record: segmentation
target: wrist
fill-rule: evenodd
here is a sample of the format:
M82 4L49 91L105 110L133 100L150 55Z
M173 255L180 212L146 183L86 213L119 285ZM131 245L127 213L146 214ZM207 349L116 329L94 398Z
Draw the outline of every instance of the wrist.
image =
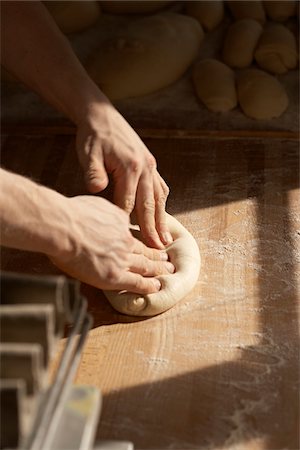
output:
M105 117L114 108L109 100L90 79L87 87L85 88L82 87L80 96L76 99L76 103L71 106L69 114L70 119L79 127L85 124L92 124L99 121L99 118Z
M58 254L66 254L70 252L72 245L67 231L69 223L68 216L68 207L67 198L49 189L39 185L21 176L4 171L0 169L1 173L0 205L1 227L1 244L5 246L24 250L44 253L50 256Z

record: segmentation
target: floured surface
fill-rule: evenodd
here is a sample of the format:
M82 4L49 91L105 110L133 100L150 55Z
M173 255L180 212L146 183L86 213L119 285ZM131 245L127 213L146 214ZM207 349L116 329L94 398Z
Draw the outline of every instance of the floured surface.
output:
M90 333L77 378L77 382L95 385L102 389L104 407L97 435L103 439L131 440L137 449L186 449L269 450L299 447L299 406L298 402L299 344L297 313L299 298L296 278L299 273L300 258L299 249L300 229L299 204L298 143L294 141L250 139L246 140L164 140L150 139L145 142L157 158L160 170L171 188L169 211L192 233L201 249L202 271L198 284L187 298L162 315L146 320L126 317L114 312L100 291L87 286L83 289L94 317L94 328ZM68 195L83 193L84 189L70 138L9 138L4 142L2 162L6 167L32 176ZM33 254L26 259L23 253L5 250L2 255L3 268L42 273L56 271L45 259Z
M246 117L239 107L225 114L218 114L208 111L196 97L191 78L192 67L184 77L175 83L157 92L146 96L117 101L115 105L119 110L134 127L147 128L215 130L280 130L297 132L299 123L299 109L298 105L299 91L298 86L299 70L293 70L278 78L287 91L289 99L289 107L280 118L269 120L254 120ZM7 123L19 122L29 124L59 124L66 123L66 119L40 100L36 94L10 86L4 86L2 93L2 113L3 121ZM115 17L103 14L96 25L90 29L71 37L71 43L82 62L86 61L90 54L94 53L101 42L112 36L114 31L122 27L122 17ZM206 35L200 50L199 59L208 58L220 58L221 48L227 28L230 23L228 16L221 27Z

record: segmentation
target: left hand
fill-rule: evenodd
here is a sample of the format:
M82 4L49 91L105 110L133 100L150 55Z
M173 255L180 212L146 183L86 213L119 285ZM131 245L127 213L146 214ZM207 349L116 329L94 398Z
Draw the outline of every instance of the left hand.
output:
M173 241L167 226L165 208L169 190L165 182L157 171L156 160L139 137L127 122L109 102L103 102L92 105L82 121L78 123L77 139L76 143L79 160L83 168L86 182L89 191L93 193L101 191L108 186L108 174L112 174L114 182L114 202L129 214L135 209L142 234L145 242L148 246L161 249Z

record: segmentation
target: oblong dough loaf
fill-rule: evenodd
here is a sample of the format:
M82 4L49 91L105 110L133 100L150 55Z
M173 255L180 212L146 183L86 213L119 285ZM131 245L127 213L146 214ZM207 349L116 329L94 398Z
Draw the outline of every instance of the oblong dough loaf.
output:
M100 7L96 1L86 0L88 1L44 1L45 5L54 19L61 31L66 34L81 31L89 27L95 23L99 17L100 13Z
M248 116L255 119L269 119L280 116L286 109L288 105L288 97L283 87L276 78L263 71L256 69L247 69L239 74L237 81L239 103L244 113Z
M172 307L192 290L198 279L200 270L201 260L198 246L193 236L173 217L167 214L167 222L174 241L167 249L170 260L174 265L176 269L175 274L165 275L161 275L157 277L160 281L162 286L161 290L157 293L142 295L124 292L108 291L103 292L113 307L118 311L125 314L137 316L151 316L162 313Z
M268 0L263 2L265 10L269 18L275 21L282 22L286 21L288 18L293 17L296 13L296 1L294 0L275 1L271 0Z
M202 25L204 29L210 31L214 29L222 22L224 15L224 8L223 1L218 0L210 1L186 1L186 10L187 14L195 18Z
M223 59L225 63L234 68L244 68L250 65L254 58L254 52L262 32L263 32L263 28L260 23L252 19L243 19L235 22L229 27L225 38L223 50Z
M174 82L180 78L197 56L204 33L199 23L193 18L174 13L161 13L155 15L129 22L126 28L121 31L113 38L101 44L97 52L87 64L87 71L93 79L110 99L119 99L144 95L154 92Z
M243 1L233 0L227 2L230 10L235 19L239 20L240 19L253 19L258 21L264 23L266 18L264 9L261 1L252 0L248 1Z
M121 0L123 1L101 0L100 4L103 10L108 13L115 14L145 14L154 12L159 10L170 4L174 1L152 0L145 0L141 1L137 0L133 1Z
M265 70L275 74L282 74L296 67L298 60L297 45L295 37L291 31L286 27L280 24L272 24L266 28L262 34L255 52L255 58L258 65Z
M235 75L232 69L221 62L213 59L205 59L196 64L193 71L193 81L198 96L207 108L215 112L225 112L234 108L237 104L237 99L235 83Z

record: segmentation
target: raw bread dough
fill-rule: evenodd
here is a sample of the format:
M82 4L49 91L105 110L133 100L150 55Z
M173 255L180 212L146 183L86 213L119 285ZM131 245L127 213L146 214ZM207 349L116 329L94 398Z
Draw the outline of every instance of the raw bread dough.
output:
M253 19L258 21L264 23L266 18L265 13L262 2L254 0L246 1L239 1L233 0L227 2L231 12L235 19Z
M286 109L288 105L288 97L283 87L276 78L261 70L255 69L247 69L239 74L237 82L238 92L238 99L243 112L248 116L255 119L269 119L280 116Z
M275 21L282 22L286 21L288 18L293 17L296 13L296 1L294 0L275 1L271 0L268 0L263 2L265 10L267 14L270 19Z
M225 63L234 68L244 68L250 65L254 58L254 52L262 32L263 32L263 28L257 20L249 19L244 19L234 22L228 29L225 39L223 50L223 59Z
M104 12L115 14L145 14L154 12L163 8L169 4L173 3L173 1L146 0L142 1L129 1L125 0L121 1L113 1L111 0L105 1L104 0L99 2Z
M219 25L223 19L224 15L224 8L223 1L218 0L211 1L186 1L186 10L187 14L197 19L199 22L206 30L211 31Z
M272 24L267 27L262 34L255 52L255 59L260 67L274 74L281 74L286 72L291 69L294 69L297 65L298 60L297 45L295 37L289 29L280 24Z
M126 292L104 291L104 293L111 304L117 311L125 314L137 316L151 316L162 313L173 306L187 295L194 287L198 279L200 270L201 260L198 246L193 236L173 217L167 214L167 222L174 241L167 249L170 260L174 265L176 269L175 274L161 275L157 277L160 281L162 286L161 290L157 293L145 295L134 294Z
M83 1L45 1L43 2L47 8L62 32L67 33L79 32L87 28L95 23L99 17L100 13L100 7L96 1L85 0Z
M193 18L174 13L162 13L129 22L123 30L118 31L115 37L102 43L96 52L87 64L87 71L94 80L109 98L113 100L144 95L154 92L174 82L180 78L197 56L204 33L199 23Z
M215 112L225 112L234 108L237 104L237 98L235 84L235 74L230 68L221 62L213 59L205 59L195 65L193 73L193 80L197 94L201 101L205 104L207 108Z

